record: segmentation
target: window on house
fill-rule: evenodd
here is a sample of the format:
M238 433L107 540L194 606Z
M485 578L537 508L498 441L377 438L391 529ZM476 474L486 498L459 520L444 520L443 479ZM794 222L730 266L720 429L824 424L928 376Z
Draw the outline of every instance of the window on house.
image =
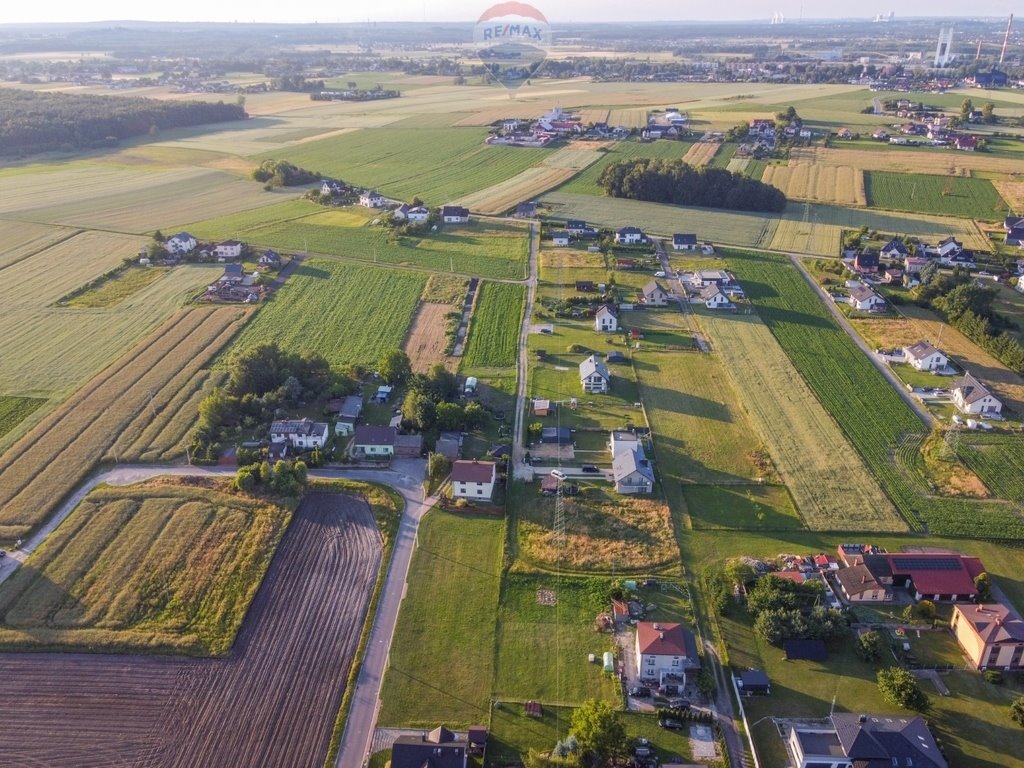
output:
M482 495L483 493L483 489L481 488L477 488L477 493L478 495Z

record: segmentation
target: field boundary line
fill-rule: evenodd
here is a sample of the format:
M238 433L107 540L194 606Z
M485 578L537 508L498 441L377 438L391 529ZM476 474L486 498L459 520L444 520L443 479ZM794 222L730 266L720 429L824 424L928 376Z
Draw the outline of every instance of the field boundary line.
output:
M19 264L49 249L66 242L90 230L79 228L75 228L72 232L57 240L46 244L34 250L15 260L0 267L0 273L7 269ZM30 224L38 224L41 222L34 222L22 219L3 219L5 220L25 223ZM62 227L65 225L48 225Z

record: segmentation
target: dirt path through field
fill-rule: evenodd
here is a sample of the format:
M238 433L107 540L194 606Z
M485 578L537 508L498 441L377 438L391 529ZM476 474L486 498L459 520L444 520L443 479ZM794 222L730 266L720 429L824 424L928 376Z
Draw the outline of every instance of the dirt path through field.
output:
M443 362L449 370L455 370L457 360L445 354L447 342L446 335L447 322L446 315L455 309L450 305L439 303L421 302L414 317L411 327L403 347L410 360L413 372L426 373L436 362Z

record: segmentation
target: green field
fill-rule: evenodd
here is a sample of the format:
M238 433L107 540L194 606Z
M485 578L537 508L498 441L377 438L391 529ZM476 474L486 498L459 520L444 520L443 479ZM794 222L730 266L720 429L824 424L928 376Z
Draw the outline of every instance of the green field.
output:
M663 159L681 159L687 152L692 143L672 140L660 140L649 143L642 143L630 140L618 142L599 160L558 188L559 192L575 194L604 195L603 189L599 186L598 181L604 169L615 162L640 158Z
M865 188L869 206L884 209L992 220L1002 218L1009 210L990 180L970 177L956 177L867 171L864 175Z
M25 419L47 402L45 399L10 396L0 396L0 438L14 429Z
M480 292L472 317L464 359L464 365L480 367L511 367L516 365L520 327L526 300L526 285L484 282L480 286Z
M713 529L790 530L804 527L785 487L773 485L736 485L724 486L682 485L682 496L695 529Z
M434 508L424 520L418 532L417 547L409 573L409 587L392 642L388 668L383 683L380 725L430 728L443 721L449 727L463 727L486 720L490 699L494 661L494 612L498 602L502 544L505 526L500 518L462 516Z
M931 496L921 476L919 446L924 437L924 427L916 415L853 342L836 324L816 294L789 262L780 257L737 255L729 261L758 312L815 395L833 417L907 522L916 530L926 529L933 534L1024 539L1024 521L1008 504L975 502Z
M369 129L348 133L266 153L254 159L282 159L356 185L377 188L382 194L406 201L418 196L429 206L440 205L508 179L543 159L550 150L485 145L486 129L400 126L393 125L379 130Z
M206 488L169 482L124 488L101 487L93 490L34 554L0 588L0 645L10 648L106 650L120 652L131 650L196 655L217 655L227 653L290 518L290 510L261 500Z
M956 454L985 484L999 498L1007 499L1019 504L1024 504L1024 443L1019 435L980 436L971 435L962 437L956 448Z
M129 297L139 292L165 276L169 270L161 267L137 267L121 271L108 279L104 279L98 284L76 292L59 303L63 306L82 308L107 308L116 306Z
M251 349L259 344L275 342L288 351L321 354L334 366L374 365L387 350L400 348L426 281L426 274L398 271L321 259L310 259L301 265L231 346L232 351Z

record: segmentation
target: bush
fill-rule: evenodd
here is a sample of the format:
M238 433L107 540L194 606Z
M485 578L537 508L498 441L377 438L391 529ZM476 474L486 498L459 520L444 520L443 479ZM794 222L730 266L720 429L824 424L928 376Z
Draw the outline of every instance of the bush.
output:
M998 670L988 670L984 672L983 676L986 681L994 685L1003 685L1004 679L1002 672Z
M884 700L893 705L924 712L930 706L927 697L920 689L912 673L905 669L898 667L890 667L880 670L877 674L877 683Z

